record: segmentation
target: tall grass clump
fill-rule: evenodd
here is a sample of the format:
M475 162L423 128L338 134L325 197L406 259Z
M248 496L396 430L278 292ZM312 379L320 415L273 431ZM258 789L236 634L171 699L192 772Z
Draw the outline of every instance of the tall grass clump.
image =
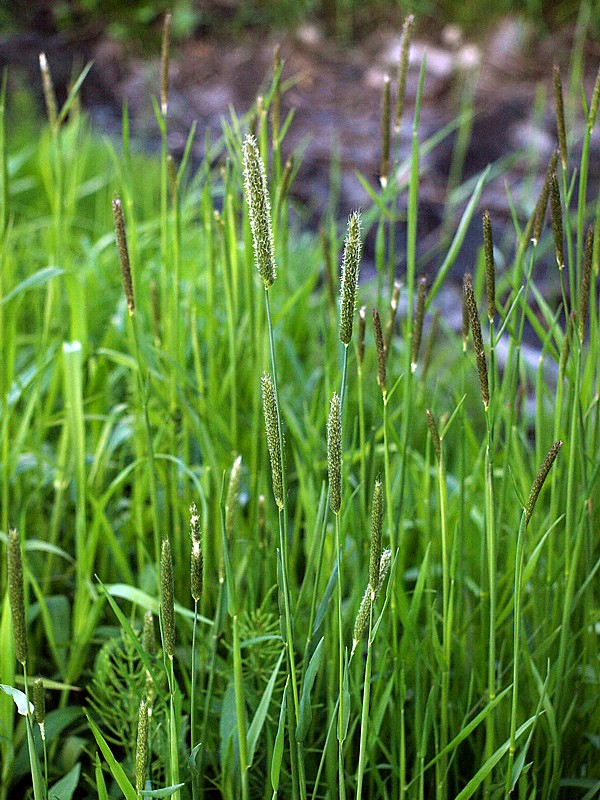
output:
M479 204L490 169L462 188L464 208L448 210L450 237L435 275L420 276L417 249L422 157L437 141L424 139L419 122L426 71L423 61L414 108L404 94L413 20L407 21L397 75L389 80L384 107L388 135L412 114L411 151L399 153L397 136L384 137L386 179L367 186L373 202L315 237L292 226L288 209L295 168L281 149L291 118L281 119L282 55L275 56L272 88L244 117L228 120L192 169L193 129L180 162L169 149L168 21L155 112L163 146L159 157L145 156L131 143L126 109L121 144L97 139L76 101L80 78L62 109L55 102L47 60L42 69L49 121L21 129L28 102L5 77L0 93L0 432L0 594L0 800L33 793L33 797L320 798L591 798L597 793L600 704L598 556L600 314L598 284L600 206L591 188L600 78L578 112L554 71L557 150L535 195L515 199L509 237ZM436 309L442 291L461 295L451 276L470 223L483 217L479 255L463 269L463 332L453 330ZM375 276L359 281L365 236L375 238ZM406 271L398 276L398 218L406 218ZM555 303L542 289L551 275L557 288Z

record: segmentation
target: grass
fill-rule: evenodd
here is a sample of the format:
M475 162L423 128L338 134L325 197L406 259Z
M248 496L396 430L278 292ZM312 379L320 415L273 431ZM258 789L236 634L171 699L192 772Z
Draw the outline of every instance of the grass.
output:
M74 94L55 124L35 128L7 122L27 118L26 100L3 89L0 101L0 314L1 486L0 537L17 528L22 548L28 648L22 669L16 664L11 605L18 595L1 572L0 701L1 799L33 792L33 797L355 797L450 798L489 797L592 798L599 790L598 532L600 327L598 301L599 206L573 178L586 176L598 101L587 97L578 118L587 121L579 164L569 126L565 165L557 166L566 256L564 309L551 307L538 287L544 254L553 248L549 224L532 245L530 213L514 208L514 256L501 276L489 267L494 251L486 243L466 282L470 330L460 335L434 316L435 300L458 253L489 172L479 175L427 296L415 268L422 142L417 97L409 171L399 164L392 141L389 178L360 218L330 226L324 252L360 260L360 237L377 230L376 279L360 282L355 301L344 287L343 326L327 278L321 240L288 227L288 199L275 80L273 92L246 120L231 119L197 171L169 159L166 102L154 106L164 146L156 159L137 153L130 142L126 110L120 147L91 133ZM398 300L385 246L406 202L408 234L404 285L407 313L391 327ZM264 212L248 214L242 163L249 163L248 127L256 132L253 191ZM46 687L43 748L38 715L18 715L39 674ZM497 282L485 329L478 333L486 277ZM522 357L526 325L538 340L537 369ZM117 199L126 227L117 249L111 205ZM376 337L364 308L357 317L354 303L376 307L382 330ZM120 284L126 246L132 289Z

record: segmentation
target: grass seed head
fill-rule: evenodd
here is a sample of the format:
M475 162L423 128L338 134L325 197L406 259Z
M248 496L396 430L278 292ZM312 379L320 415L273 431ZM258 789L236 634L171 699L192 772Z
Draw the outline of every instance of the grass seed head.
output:
M464 277L464 293L469 322L469 326L472 333L476 357L476 361L481 393L482 401L487 412L489 405L489 391L487 365L485 355L480 321L473 289L472 276L467 272Z
M382 483L379 477L375 481L373 494L371 516L370 556L369 569L369 584L371 588L372 598L375 598L377 587L379 583L379 577L382 546L383 512L383 492Z
M148 706L146 701L142 700L139 707L136 749L135 768L135 772L136 790L139 794L144 789L148 767L149 749L148 744Z
M557 263L560 270L564 269L563 231L562 210L560 194L556 171L551 175L550 184L550 197L552 226L556 257Z
M191 596L197 604L202 595L203 581L203 562L202 541L200 525L200 519L196 505L193 502L190 508L190 524L191 548L191 563L190 572Z
M276 276L275 254L271 215L271 208L265 167L255 137L247 134L243 146L243 165L245 192L253 241L254 256L258 271L266 290L272 285Z
M381 390L384 399L387 393L386 384L386 359L380 317L376 308L372 310L375 339L378 367L377 382Z
M161 595L161 614L163 641L163 646L165 651L172 661L175 649L174 591L173 566L171 547L168 538L162 540L161 551L160 573Z
M493 250L493 241L491 220L488 212L486 209L483 219L483 234L484 250L485 268L486 290L488 313L488 318L491 324L495 314L495 266Z
M361 256L361 219L360 212L356 211L349 216L341 269L340 304L340 341L347 346L351 340L353 327L353 317L355 308Z
M435 419L429 409L426 409L426 418L433 445L436 458L439 464L441 461L441 441L437 425Z
M9 600L12 620L15 655L16 659L23 665L27 662L28 654L27 630L25 613L23 567L20 537L16 530L11 529L8 536L7 555L8 585Z
M427 277L423 274L419 279L418 288L417 305L414 324L412 344L411 367L412 372L416 371L418 358L422 336L423 327L425 312L425 304L427 292Z
M528 525L534 510L538 497L551 468L562 446L563 441L557 441L552 446L548 452L533 482L531 489L525 508L525 524Z
M283 485L283 473L279 435L277 402L272 378L266 373L262 373L261 384L267 443L271 468L273 490L275 502L280 510L284 508Z
M391 549L385 549L381 555L379 569L379 574L378 581L375 593L373 595L370 584L367 588L363 596L355 622L353 634L353 644L352 651L354 651L358 643L367 631L369 626L369 622L372 604L375 602L380 592L390 567L391 561Z
M41 677L37 677L34 681L33 688L33 694L34 716L35 722L40 726L40 730L42 734L42 738L45 738L44 726L46 717L45 690L43 680Z
M594 128L596 120L600 98L600 66L599 66L594 86L588 117L588 126L591 131Z
M357 346L358 362L361 367L364 359L365 343L366 312L366 306L362 306L359 310L359 320L358 339Z
M396 132L400 132L401 120L404 109L406 90L406 81L408 68L410 47L414 30L414 15L410 14L405 20L403 25L402 42L398 67L397 82L397 92L394 127Z
M341 484L342 462L342 435L341 402L339 395L335 392L331 400L327 428L327 453L329 488L329 502L331 510L337 515L341 507Z
M39 62L43 88L44 97L48 119L51 128L55 133L58 128L58 116L56 96L48 62L45 53L39 53Z
M567 145L563 96L562 83L559 66L555 65L553 70L556 119L559 147L562 165L563 169L566 169L567 163Z
M170 41L172 17L171 12L167 12L164 17L161 54L161 87L160 91L161 103L161 112L164 118L167 116L168 106L169 82L169 69Z
M135 308L132 278L125 226L121 200L115 197L112 202L114 221L122 278L129 314L132 315Z
M552 174L556 171L556 167L558 162L558 150L555 150L549 161L544 182L530 222L532 226L532 241L535 246L539 242L542 230L547 207Z

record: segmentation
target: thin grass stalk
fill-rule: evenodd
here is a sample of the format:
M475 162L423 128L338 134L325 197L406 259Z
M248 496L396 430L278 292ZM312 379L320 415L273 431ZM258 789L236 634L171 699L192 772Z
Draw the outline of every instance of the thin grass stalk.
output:
M235 695L238 741L240 761L242 799L248 800L249 796L248 769L247 742L247 721L244 694L241 647L239 631L239 620L237 612L233 617L233 662Z
M360 738L358 763L356 783L357 787L356 800L362 800L364 775L367 757L368 730L371 688L372 658L373 644L372 640L373 610L374 603L371 601L369 612L369 618L367 652L365 666L360 729Z
M336 590L337 600L337 627L338 649L338 678L339 696L342 698L344 674L344 651L342 605L342 582L341 559L340 514L339 510L335 515L335 531L336 557L338 573ZM338 708L338 725L337 729L338 747L338 795L341 800L345 800L344 740L346 735L343 703L340 702Z

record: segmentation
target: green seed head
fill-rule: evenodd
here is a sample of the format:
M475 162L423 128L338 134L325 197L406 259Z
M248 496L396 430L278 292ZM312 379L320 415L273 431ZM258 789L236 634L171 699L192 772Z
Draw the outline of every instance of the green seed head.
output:
M596 120L600 98L600 68L599 66L596 78L592 95L588 117L588 126L591 131L594 128Z
M383 494L382 483L379 477L375 481L372 503L371 520L370 555L369 570L369 583L371 590L372 596L374 599L379 581L379 577L382 546L383 512Z
M274 386L272 379L266 372L262 374L261 383L267 442L271 467L273 491L276 504L281 511L284 507L283 484L283 472L278 427L278 416L277 403Z
M163 647L170 659L173 659L175 648L174 592L173 566L171 548L169 540L166 538L162 540L161 553L161 568L160 572L161 588L161 614L163 641Z
M563 169L566 169L567 163L567 145L563 97L562 82L559 68L556 64L554 67L554 83L555 105L557 127L558 135L559 147Z
M548 452L534 480L525 508L525 524L528 525L534 510L538 497L551 468L562 446L563 441L557 441L552 446Z
M359 310L359 324L357 348L358 356L358 362L361 367L364 359L365 341L366 313L366 307L362 306Z
M247 135L243 145L243 164L246 199L248 206L250 223L253 240L253 247L257 268L266 290L272 285L276 276L276 270L274 244L272 228L270 200L265 169L256 140L252 135Z
M156 652L156 641L154 619L152 611L148 609L144 615L144 621L142 633L142 638L141 642L143 650L151 656L155 656Z
M405 103L406 85L406 80L408 68L410 46L414 29L414 15L409 15L405 20L403 27L401 50L398 68L397 83L397 95L395 117L395 131L399 132Z
M372 313L378 366L377 382L385 399L387 393L386 384L386 362L385 351L382 332L381 323L378 311L374 308Z
M34 714L35 722L42 728L44 724L46 715L45 698L45 690L43 681L41 677L37 677L34 682L33 687L33 694Z
M342 462L342 436L341 403L339 395L334 392L330 405L327 429L327 447L329 490L329 501L330 507L334 514L338 514L341 507L341 484Z
M58 117L56 97L53 83L46 55L42 52L39 56L39 62L46 108L49 123L52 130L56 131L58 127Z
M190 569L191 583L191 596L197 604L202 595L203 581L203 563L202 540L200 525L200 519L196 505L193 502L190 508L190 525L191 547L191 565Z
M427 292L427 277L423 275L419 278L417 302L417 306L414 323L412 346L411 367L412 372L416 371L418 358L422 336L425 311L425 304Z
M347 346L351 340L353 325L353 317L355 306L361 256L361 214L357 211L350 214L343 255L341 272L340 307L340 341Z
M355 622L353 634L353 652L357 644L368 630L371 607L376 600L380 592L390 567L391 561L391 550L386 548L381 555L379 570L379 577L375 593L373 594L370 585L367 587L359 608Z
M441 459L441 442L437 425L434 418L429 409L426 409L426 418L432 441L437 461L440 463Z
M484 247L485 269L486 289L488 313L488 319L493 322L495 314L495 267L493 249L492 227L489 213L486 209L483 219L483 237Z
M136 749L135 770L136 790L139 794L144 789L148 767L148 758L149 754L148 741L148 706L145 700L142 700L139 707L137 738Z
M485 356L481 326L474 294L472 280L472 276L467 272L464 277L464 293L470 328L472 333L476 357L477 368L480 384L481 398L487 412L489 405L489 393L487 364Z
M544 183L533 214L530 221L532 226L532 239L534 246L539 242L546 212L552 174L556 171L556 167L558 162L558 151L556 150L551 157L548 165Z
M172 14L168 12L164 16L161 56L161 89L160 93L161 101L161 114L166 118L168 107L168 103L169 81L168 82L170 47L170 41Z
M112 203L117 244L119 253L120 264L123 284L129 312L131 316L135 308L132 279L125 225L122 207L120 199L116 198Z
M400 282L396 281L395 280L390 301L390 313L386 325L384 335L384 350L386 362L387 362L394 330L395 322L399 301L401 286Z
M11 528L8 538L7 558L9 599L12 619L15 654L17 661L24 665L27 661L28 653L27 632L25 612L23 570L21 544L18 532Z
M557 263L560 270L564 269L563 232L562 207L556 171L551 175L550 184L550 196L552 227Z

